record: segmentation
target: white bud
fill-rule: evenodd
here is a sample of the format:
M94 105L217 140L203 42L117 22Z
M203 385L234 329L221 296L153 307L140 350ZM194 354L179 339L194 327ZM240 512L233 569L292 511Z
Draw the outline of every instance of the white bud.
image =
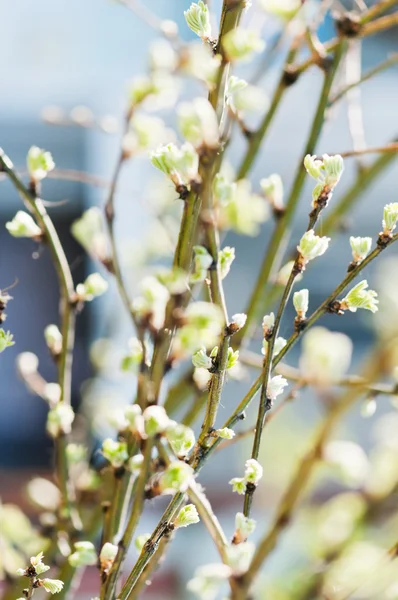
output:
M144 461L144 457L142 454L138 454L131 457L128 462L128 468L131 472L135 474L139 473L142 467Z
M195 353L193 354L192 358L192 362L195 368L198 368L211 369L213 365L213 363L212 359L208 356L207 357L206 349L203 347Z
M383 234L389 235L395 230L398 219L398 203L391 203L384 206L382 226L383 226Z
M98 273L93 273L88 276L84 283L77 285L76 289L76 293L80 300L88 302L93 300L93 299L102 295L106 292L108 288L108 284L106 280Z
M262 190L264 194L269 200L274 208L278 210L282 210L284 206L283 203L283 183L280 175L276 174L272 174L268 177L260 180L260 185Z
M106 542L101 549L99 557L100 561L101 570L106 573L107 573L112 566L117 555L118 551L118 547L112 543Z
M207 272L213 262L213 258L205 247L199 245L193 246L194 256L194 269L190 279L192 283L195 282L204 281L207 276Z
M229 325L229 329L233 329L234 331L238 331L244 327L247 319L247 315L244 313L239 313L232 315L231 321Z
M275 322L275 316L273 312L268 315L265 315L263 318L262 325L264 336L267 336L272 330L274 326Z
M353 259L356 264L360 264L366 257L369 253L371 249L372 243L372 237L356 237L350 236L350 243L352 251Z
M302 289L302 290L295 292L293 296L293 304L299 318L300 319L305 319L308 310L309 304L309 289Z
M273 350L273 357L278 355L281 351L286 345L287 341L286 339L280 336L278 337L277 337L274 343ZM262 351L261 351L264 356L266 356L268 352L268 348L269 342L265 339L264 338L262 347Z
M68 557L68 561L71 566L75 568L86 566L95 565L97 561L97 554L94 546L91 542L87 541L81 541L74 544L74 552Z
M263 468L257 460L253 459L248 459L245 463L245 474L244 476L246 483L252 483L257 486L263 475Z
M184 16L188 26L191 30L203 40L206 41L211 37L211 26L208 6L201 0L197 3L192 3L190 7L187 11L184 11Z
M59 355L62 349L62 345L63 339L62 335L59 329L56 325L52 324L46 327L44 331L44 335L46 343L50 351L54 356Z
M331 238L325 237L320 237L315 234L313 228L303 235L297 248L304 261L304 265L305 264L314 259L324 254L328 247Z
M150 153L150 158L153 165L167 175L168 175L175 185L187 184L196 178L198 173L199 158L195 150L191 144L185 144L179 148L172 143L160 147L156 150Z
M27 165L28 171L30 176L33 181L37 182L45 178L50 171L54 169L55 165L51 153L39 148L36 146L32 146L29 150L27 156Z
M10 234L14 237L21 238L21 237L32 238L41 237L42 232L31 216L26 212L22 211L18 211L12 220L6 223L6 228Z
M186 463L181 461L173 461L161 475L159 481L159 487L163 495L164 494L173 494L177 492L183 492L187 490L194 473L192 467Z
M239 544L234 544L230 545L227 549L228 563L233 570L234 574L238 575L246 572L249 567L255 551L255 544L250 542L243 542Z
M128 343L129 349L129 353L123 357L121 364L121 369L126 372L136 372L138 367L141 363L143 356L143 349L141 341L134 337L129 339Z
M232 491L239 494L240 495L244 495L246 491L246 482L244 478L239 478L238 477L231 479L229 482L230 485L232 485Z
M224 279L228 274L230 270L232 264L235 258L235 248L227 246L220 250L218 254L218 259L220 270L221 279Z
M54 382L44 384L43 394L43 398L48 402L49 402L50 406L55 405L60 401L61 395L61 388L59 384Z
M134 543L136 550L140 553L148 540L150 539L151 535L150 533L146 533L140 535L136 538Z
M249 60L254 52L262 52L265 47L265 43L259 36L257 31L245 29L241 27L238 27L228 32L223 38L223 48L230 62L237 60Z
M196 507L192 504L188 504L181 509L178 514L173 524L175 529L189 526L189 525L198 523L200 520Z
M256 521L247 517L242 513L238 512L235 518L235 531L234 540L240 543L246 540L249 535L254 532L256 525Z
M128 459L128 453L127 446L126 442L121 442L108 438L103 441L102 446L102 453L105 459L109 461L113 468L117 469L123 466Z
M145 432L148 437L152 437L156 435L165 431L169 425L170 421L165 410L162 406L155 405L146 407L143 413L145 429Z
M282 394L284 389L288 384L287 380L280 375L276 375L269 380L267 388L267 397L272 401L276 400L277 397Z
M56 579L55 579L43 578L45 579L41 579L41 583L45 590L50 593L52 594L56 594L62 591L62 590L64 586L64 582L60 580Z
M196 148L200 148L204 147L212 149L217 148L219 144L219 131L216 113L208 100L199 96L189 103L181 103L177 109L178 121L181 132L185 139Z
M377 293L372 290L368 290L368 283L366 280L362 280L348 292L348 293L342 300L340 304L343 310L349 309L352 312L356 312L358 308L369 310L373 313L377 312L378 306Z
M175 424L173 425L169 425L166 431L166 437L172 448L175 454L179 457L185 457L190 451L193 447L195 443L195 436L193 431L191 428L181 424Z
M91 207L83 213L81 217L73 222L71 228L71 232L74 237L91 256L103 262L108 256L107 248L108 249L107 235L104 222L103 213L99 207Z
M217 437L224 439L229 440L233 439L235 437L235 433L232 429L225 427L224 428L216 430Z
M46 427L47 431L51 437L56 438L63 434L68 435L71 431L75 415L71 406L63 403L59 403L49 410Z
M340 380L348 370L351 360L353 345L349 337L344 334L336 332L332 332L323 327L314 327L304 334L302 345L302 351L299 362L300 373L304 379L314 385L326 387Z

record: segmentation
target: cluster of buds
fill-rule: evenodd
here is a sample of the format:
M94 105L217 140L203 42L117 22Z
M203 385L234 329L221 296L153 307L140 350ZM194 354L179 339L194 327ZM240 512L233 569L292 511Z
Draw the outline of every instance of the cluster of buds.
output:
M46 395L49 402L54 402L48 413L46 428L48 434L54 439L63 435L67 435L71 433L73 421L74 421L75 415L73 408L69 405L59 401L60 390L58 384L47 384L46 389L48 385L54 385L58 386L54 390L55 394L52 394L49 389L45 390Z
M42 580L39 576L50 569L50 566L43 564L43 552L40 552L38 555L30 558L30 565L25 569L21 568L17 570L17 575L29 578L31 581L31 589L36 589L42 587L49 593L54 594L61 592L64 585L63 581L56 579L43 578ZM24 597L29 597L29 590L28 589L24 590Z
M188 143L183 144L179 149L174 143L170 143L164 146L161 146L150 154L151 161L154 166L168 176L171 180L179 193L182 193L183 189L188 187L198 179L198 174L199 158L197 153L192 145Z
M55 168L55 164L52 157L51 153L42 149L41 149L36 146L32 146L29 150L27 156L27 167L30 177L31 181L36 184L46 177L48 173Z
M208 100L204 98L198 97L191 102L181 103L177 110L178 121L181 132L185 139L189 143L200 153L207 151L213 151L217 149L219 145L219 128L216 114L212 106Z
M368 283L366 280L362 280L348 292L348 293L341 301L337 301L338 307L338 312L348 310L355 313L359 307L360 308L371 311L373 313L377 312L378 306L377 293L373 290L368 290Z
M316 156L306 155L304 161L304 165L309 175L318 182L314 189L312 195L312 205L314 209L321 209L327 206L333 191L340 179L344 169L343 158L339 155L330 156L324 153L322 160L316 158Z
M194 268L190 280L193 283L204 281L206 280L208 271L212 266L213 262L213 258L204 246L197 245L193 247L194 255ZM218 263L221 279L224 279L228 274L235 257L235 248L227 246L218 252Z
M178 458L184 458L191 451L195 444L195 435L192 429L182 424L179 424L173 421L169 421L169 425L167 427L165 435L173 451Z
M297 248L299 256L295 266L300 271L304 270L306 265L312 260L324 254L328 248L330 240L330 238L317 236L312 228L303 235Z
M176 460L170 463L166 469L157 480L152 487L153 494L172 495L179 492L185 492L193 480L194 472L191 466L185 462Z
M240 494L245 494L248 483L251 486L257 486L262 477L263 473L263 468L257 460L253 459L248 459L245 464L245 470L243 478L235 478L231 479L229 483L232 487L233 492Z
M80 303L89 302L93 300L93 299L102 295L107 291L108 287L108 282L98 273L91 273L86 279L83 283L81 283L76 286L76 302L80 304Z
M108 439L103 440L102 447L102 453L104 457L111 465L115 470L117 470L123 467L127 461L129 457L127 446L127 443L123 441L116 441L110 438L106 438Z

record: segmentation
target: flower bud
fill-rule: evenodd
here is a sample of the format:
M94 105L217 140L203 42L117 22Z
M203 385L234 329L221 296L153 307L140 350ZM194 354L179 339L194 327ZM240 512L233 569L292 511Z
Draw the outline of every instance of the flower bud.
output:
M214 89L221 62L221 55L214 55L208 45L204 45L201 43L194 42L196 43L187 44L180 56L181 58L180 70L185 74L194 77L199 80L204 81L210 89Z
M189 290L189 287L187 281L187 276L186 271L177 267L172 267L171 269L163 268L159 269L156 273L157 278L162 285L165 286L168 291L171 295L179 295Z
M72 426L75 416L74 412L71 406L63 403L59 403L49 410L47 420L46 430L51 437L56 438L63 434L67 435L71 432Z
M257 31L245 29L241 27L238 27L228 32L223 38L223 48L228 60L232 62L236 60L240 60L244 61L250 59L253 52L262 52L265 47L265 43L258 35Z
M100 296L106 292L108 288L108 284L106 280L98 273L93 273L88 276L84 283L77 285L76 290L77 295L81 301L85 301L86 302L91 301L95 298Z
M284 389L288 384L287 380L280 375L276 375L269 380L267 388L267 397L272 401L276 400L277 396L281 395Z
M384 206L382 226L383 226L383 233L386 235L391 235L394 230L395 230L398 219L398 203L391 203Z
M62 590L64 586L64 582L60 580L56 579L52 579L47 578L40 580L40 582L42 586L48 592L52 594L56 594L62 591Z
M56 325L52 324L46 327L44 331L44 335L46 343L50 351L53 356L57 356L61 353L62 349L62 345L63 339L62 335L59 329Z
M122 442L116 441L110 438L108 438L103 441L102 446L102 453L105 459L111 464L113 468L117 469L123 466L129 457L126 442Z
M142 454L138 454L131 457L128 462L128 467L131 472L137 474L139 473L142 467L142 465L144 461L144 457Z
M363 280L352 288L340 303L340 308L343 310L349 310L352 312L356 312L358 308L369 310L373 313L377 312L378 306L377 293L372 290L367 290L368 286L367 280Z
M134 433L138 433L142 437L146 437L144 427L144 420L140 406L138 404L134 404L126 407L124 411L124 416L128 424L128 428Z
M112 543L106 542L101 549L99 557L100 561L101 570L105 573L109 572L109 571L113 564L118 552L118 547Z
M232 486L232 491L237 493L240 495L244 495L246 491L246 482L244 478L234 478L229 481L230 486L231 484Z
M265 315L263 318L262 325L264 336L265 337L271 334L272 331L274 327L275 321L275 316L273 312L272 311L269 315Z
M188 504L181 509L178 514L173 524L175 529L177 529L198 523L200 520L196 507L192 504Z
M6 223L6 228L13 237L20 238L24 237L29 238L37 238L41 236L42 232L39 226L35 222L33 218L26 212L22 211L18 211L12 220Z
M65 450L67 458L69 464L75 464L86 461L87 455L87 447L82 444L69 443L66 447L66 450Z
M108 244L103 215L103 211L97 207L91 207L83 213L81 217L73 222L71 228L71 232L73 236L87 252L92 257L104 262L108 256Z
M218 254L218 259L220 270L221 279L224 279L228 274L230 270L232 264L235 258L235 248L227 246L220 250Z
M300 320L305 319L306 315L309 305L309 289L302 289L302 290L295 292L293 296L293 303L295 310L296 308L297 315Z
M350 243L352 251L353 260L356 264L360 264L366 257L369 253L371 249L372 243L372 237L356 237L350 236Z
M250 181L243 179L236 182L235 186L232 186L227 193L232 193L232 196L228 202L224 201L223 205L220 208L220 221L222 226L233 230L240 234L254 236L258 234L260 230L260 224L268 219L269 215L269 207L262 196L252 193Z
M181 103L177 110L179 126L182 134L188 142L198 149L204 147L211 149L217 148L219 144L219 130L216 113L208 100L199 96L189 103Z
M243 542L247 539L250 534L254 532L256 525L256 521L247 517L242 513L238 512L235 518L235 531L233 541L234 544L239 544Z
M293 18L300 8L302 4L302 0L260 0L260 5L263 10L268 13L285 21L289 21Z
M170 294L167 288L159 282L158 278L151 276L146 276L140 283L140 290L142 295L134 300L132 304L132 309L135 314L141 318L149 318L154 328L160 329L164 322L166 305L170 297Z
M13 340L13 336L9 331L5 332L4 329L0 328L0 353L1 353L7 348L14 345L15 343Z
M36 575L39 575L49 570L50 566L44 564L43 561L43 552L40 552L39 554L35 556L30 558L30 560L31 566L35 569Z
M199 368L210 369L213 367L213 363L212 359L208 356L207 357L206 349L203 347L195 353L193 354L192 358L192 362L194 366L194 367Z
M227 440L230 440L234 438L235 437L235 433L232 429L225 427L224 428L216 430L216 433L217 437Z
M248 459L245 463L245 475L244 475L246 483L252 483L257 486L263 475L263 468L257 460L253 459ZM280 377L279 375L275 377ZM287 386L287 381L286 384Z
M239 350L234 351L233 348L229 347L228 349L227 364L225 368L230 369L236 366L238 362L239 356Z
M97 562L97 554L94 546L91 542L87 541L81 541L79 542L75 542L74 547L74 552L68 557L68 561L71 566L75 568L86 566L95 565Z
M143 356L143 352L142 343L136 338L134 337L129 339L128 343L129 349L129 353L123 357L121 364L121 369L126 372L132 372L136 373L138 368L142 361Z
M230 322L228 325L227 329L229 334L232 335L236 333L245 326L246 321L248 316L244 313L238 313L234 315L233 314Z
M208 600L212 600L218 596L221 587L224 583L232 574L231 568L227 565L220 563L201 566L195 572L195 577L189 581L187 586L188 590L192 592L199 598Z
M239 544L234 544L228 547L227 546L228 565L233 569L234 574L239 575L245 573L249 567L255 551L255 544L250 542L243 542Z
M274 343L273 352L273 357L278 355L282 349L286 346L287 341L285 338L281 337L277 337ZM269 343L267 339L264 339L263 342L261 353L265 356L267 356Z
M320 196L323 195L323 206L326 206L331 196L331 193L339 181L344 169L344 165L342 157L338 155L331 156L324 154L321 161L314 156L308 155L307 154L304 160L304 165L310 176L317 180L317 184L313 191L312 198L313 196L313 207L317 207Z
M217 173L214 179L213 188L213 193L215 201L219 204L225 206L231 202L235 196L237 186L236 182L230 182L225 175L221 173Z
M315 258L323 255L326 251L330 242L330 238L326 237L320 237L315 234L312 228L303 235L297 248L303 260L304 265Z
M276 174L271 174L270 176L261 180L260 183L261 188L264 194L269 200L272 206L276 210L283 210L284 206L283 201L283 183L280 175Z
M172 143L160 147L156 150L150 153L150 158L153 165L167 175L168 175L176 186L184 184L188 184L197 177L199 161L198 155L191 144L183 144L180 149Z
M162 406L153 405L146 408L143 413L144 420L145 432L148 437L152 437L165 431L169 425L170 421L165 410Z
M180 461L173 461L161 475L159 479L159 487L162 494L173 494L177 492L183 492L187 490L194 473L192 468L187 463Z
M228 81L226 93L226 104L230 107L233 112L238 114L243 111L253 111L266 110L267 106L267 100L263 90L254 86L250 85L244 80L234 76L231 76Z
M166 437L172 448L174 453L179 457L185 457L190 451L193 447L195 443L195 436L193 431L191 428L181 424L176 424L168 427L166 431Z
M192 283L193 282L197 282L204 281L207 276L207 272L213 262L213 258L205 247L198 245L193 247L194 255L194 269L190 279Z
M184 11L184 16L188 26L192 31L204 41L207 41L211 36L211 26L208 6L201 0L196 3L192 3L190 7L187 11Z
M347 372L350 365L352 353L352 342L349 337L344 334L336 332L332 332L323 327L314 327L304 334L302 344L302 351L299 362L300 373L305 380L314 385L323 386L327 387L334 383L339 381Z
M39 148L36 146L32 146L29 150L27 156L27 166L30 177L33 182L38 182L46 177L48 173L54 169L55 165L51 153Z
M140 535L136 538L134 543L136 550L140 553L148 540L150 539L151 535L150 533L146 533Z

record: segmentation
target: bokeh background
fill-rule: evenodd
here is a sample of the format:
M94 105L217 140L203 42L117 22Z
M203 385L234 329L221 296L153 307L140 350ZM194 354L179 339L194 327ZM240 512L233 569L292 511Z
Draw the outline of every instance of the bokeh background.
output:
M14 0L3 5L0 27L0 43L2 50L0 109L0 144L22 172L27 151L32 144L51 150L59 173L45 183L43 193L78 282L92 266L79 245L69 235L70 224L88 205L102 205L118 153L121 124L126 104L128 80L146 71L148 46L157 34L127 8L109 0L71 0L65 2ZM0 180L0 288L16 284L10 292L15 300L9 305L7 325L14 334L16 345L1 356L0 369L0 496L4 502L17 502L33 514L23 493L23 484L36 472L48 473L51 467L51 444L45 434L46 406L28 392L14 371L17 353L30 350L39 356L41 373L51 382L56 374L42 335L46 324L57 321L58 297L55 275L48 253L27 240L10 238L3 225L20 207L20 200L8 182ZM90 381L91 400L110 407L129 401L135 380L121 376L112 377L108 370L96 375L89 353L93 341L108 338L117 353L133 333L111 281L110 293L84 311L78 318L72 401L78 407ZM321 84L321 74L313 68L288 91L250 178L257 190L259 179L277 171L288 190L303 148ZM133 296L141 272L136 259L139 249L160 243L151 222L151 212L161 177L143 158L124 168L116 196L116 232L130 291ZM319 417L319 408L308 391L273 424L264 446L264 457L276 439L290 431L289 451L273 466L268 463L268 487L257 497L257 521L264 526L291 464L299 456L310 424ZM393 67L360 87L367 145L383 145L397 136L398 69ZM174 545L147 597L185 597L182 591L176 592L197 566L217 556L201 525L186 531ZM243 311L268 241L271 223L266 223L257 237L249 238L228 234L226 244L235 246L237 257L225 285L230 314ZM234 513L240 508L240 497L232 497L227 481L241 470L250 444L244 441L225 455L221 452L200 477L221 521L232 534ZM376 235L381 225L382 206L397 199L398 164L394 159L378 181L364 193L360 204L352 211L347 224L355 235ZM341 279L350 256L347 232L334 235L330 251L305 274L313 308L317 305ZM318 146L318 153L335 153L352 148L346 105L343 101L331 111ZM359 363L375 336L370 317L356 313L340 319L327 317L326 326L349 334L355 345L354 366ZM362 68L370 68L398 49L397 29L363 42ZM190 42L192 37L182 18L190 0L147 0L144 5L160 17L177 21L181 37ZM86 127L75 124L56 126L44 122L41 115L51 105L76 119L82 106L91 110L97 125ZM283 549L271 559L271 572L281 571L289 554L293 565L300 565L300 552L293 531ZM220 413L221 423L248 387L253 374L248 379L227 385ZM254 8L246 17L251 26L261 27L265 38L271 43L279 25ZM300 204L290 244L293 249L306 221L311 188L309 181ZM372 427L354 411L348 436L369 443ZM285 53L281 49L260 84L271 95ZM356 178L356 161L347 158L346 169L335 197L340 197ZM68 180L63 170L83 171L96 176L95 186ZM160 512L160 504L155 502L148 507L140 533L150 530ZM231 147L229 160L236 165L246 142L239 137ZM192 80L184 80L180 97L189 98L200 90ZM322 41L333 36L333 22L327 17L319 32ZM84 596L95 585L96 573L79 591ZM258 61L245 68L246 79L258 71ZM364 274L372 283L376 277L373 266L366 269ZM397 262L390 269L392 280L398 280ZM288 336L290 318L280 332ZM175 117L169 111L165 117L173 126ZM260 339L253 341L253 349L259 351ZM380 412L392 410L387 400ZM217 15L220 3L211 3ZM339 81L344 83L344 72L339 73ZM296 350L290 362L298 361Z

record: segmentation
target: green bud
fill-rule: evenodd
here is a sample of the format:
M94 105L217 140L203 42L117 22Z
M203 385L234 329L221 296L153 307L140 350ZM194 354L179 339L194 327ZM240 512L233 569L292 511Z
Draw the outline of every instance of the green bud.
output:
M343 310L349 310L352 312L356 312L358 308L369 310L373 313L377 312L378 306L377 293L372 290L368 290L368 281L363 280L355 286L348 293L339 304Z
M179 457L185 457L190 451L193 447L195 443L195 436L193 431L191 428L181 424L176 424L168 427L166 431L166 437L172 448L175 454Z
M143 351L142 344L136 337L130 339L128 342L129 349L129 353L122 359L121 368L123 371L127 371L136 373L138 368L141 363L143 355Z
M356 264L360 264L366 257L369 253L371 249L372 243L372 237L356 237L350 236L350 243L352 251L353 260Z
M219 144L219 130L216 113L208 100L201 97L199 97L188 103L181 103L177 111L180 130L185 139L197 149L205 147L210 149L217 148Z
M302 290L295 292L293 296L293 304L299 318L300 319L305 319L308 310L309 304L309 289L302 289Z
M282 210L284 208L283 199L284 190L283 189L283 183L280 175L276 174L271 174L269 177L265 178L260 181L260 186L264 194L269 200L274 209L278 210Z
M197 282L204 281L207 276L207 272L213 262L213 258L205 247L199 245L193 246L194 256L194 269L190 279L192 283Z
M72 235L91 256L101 261L105 261L108 256L108 244L104 221L103 212L99 207L91 207L83 213L81 217L73 222L71 228Z
M50 566L44 564L43 561L43 552L40 552L39 554L35 556L30 558L30 562L32 566L35 570L36 574L39 575L45 572L50 569Z
M235 433L233 430L226 427L221 429L216 430L217 437L219 437L223 439L230 440L234 438L235 437Z
M239 350L234 351L232 347L229 347L228 349L227 364L226 369L230 369L236 366L238 362L239 356Z
M151 535L150 533L146 533L140 535L136 537L134 544L136 549L140 554L142 550L147 541L150 539Z
M257 460L253 459L248 459L245 464L245 473L244 477L246 483L252 483L257 485L262 477L263 473L263 468ZM275 377L281 377L280 375Z
M164 433L169 425L170 421L165 410L162 406L154 405L146 408L143 413L144 420L145 432L148 437L152 437L160 433Z
M51 153L39 148L36 146L32 146L28 152L27 159L27 166L29 174L31 178L35 183L45 178L49 172L53 170L55 166Z
M186 20L188 27L205 42L211 37L211 27L209 10L206 4L201 0L197 3L192 3L190 7L187 11L184 11L184 16Z
M76 288L76 292L79 299L86 302L91 301L95 298L101 296L106 292L108 288L108 284L106 280L98 273L94 273L89 275L83 284L78 284Z
M74 544L74 552L68 557L68 561L71 566L75 568L86 566L95 565L97 562L97 554L94 546L91 542L87 541L81 541Z
M131 457L128 462L128 467L131 472L136 474L140 472L144 460L144 456L142 454L138 454L136 455Z
M75 416L72 406L63 403L59 403L49 410L47 421L46 430L51 437L56 438L63 434L67 435L71 432L72 426Z
M246 491L246 482L244 478L234 478L229 481L230 486L231 484L232 486L232 491L237 493L241 495L244 495Z
M181 509L178 514L173 524L175 529L177 529L198 523L200 520L196 507L192 504L188 504Z
M213 365L213 362L209 356L207 356L206 349L203 347L195 353L193 354L192 358L192 362L195 368L211 369Z
M116 469L122 467L129 457L126 442L116 441L110 438L108 438L103 441L102 448L102 453L105 459L109 461L112 467Z
M14 237L19 238L39 238L42 234L40 227L36 224L34 220L27 212L23 211L18 211L12 220L6 223L6 228L10 234Z
M0 328L0 353L1 353L7 348L14 345L15 343L13 340L13 336L9 331L5 332L4 329Z
M395 230L398 219L398 203L391 203L384 206L382 226L383 226L383 234L389 235Z
M235 258L235 248L227 246L219 251L218 258L220 270L221 279L224 279L228 274L230 270L232 264Z
M62 346L63 338L61 333L59 329L56 325L52 324L46 327L44 331L44 335L46 343L51 353L55 356L59 355L62 350Z
M297 248L304 261L304 265L305 264L314 259L322 255L326 252L331 238L325 237L320 237L315 234L312 228L303 235Z
M56 579L49 579L48 578L40 580L42 585L46 591L52 594L56 594L62 591L62 590L64 586L64 582L60 580Z
M194 473L192 468L187 463L180 461L173 461L161 475L159 481L159 486L162 494L173 494L177 492L184 492L188 487Z
M235 182L230 182L224 174L219 173L214 177L213 190L214 198L217 203L224 206L231 202L235 196L237 185Z

